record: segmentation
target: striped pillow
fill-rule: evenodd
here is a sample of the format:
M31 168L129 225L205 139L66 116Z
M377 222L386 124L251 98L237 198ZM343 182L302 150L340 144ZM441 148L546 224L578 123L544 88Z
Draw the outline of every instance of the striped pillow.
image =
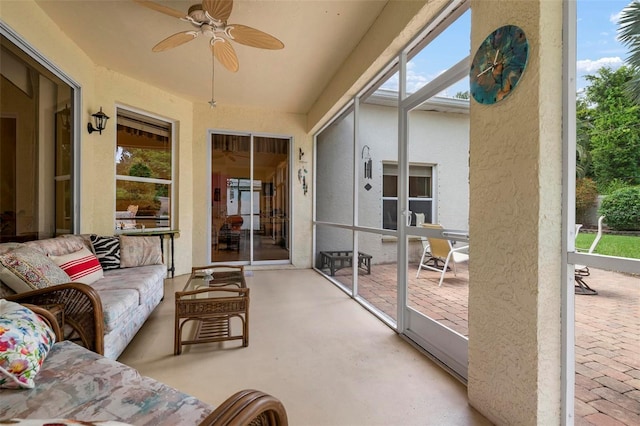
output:
M68 254L60 256L55 256L51 255L50 257L61 269L67 273L72 281L87 284L91 284L104 276L102 268L96 256L84 247L78 251Z
M120 242L118 237L108 237L91 234L90 239L95 253L99 261L102 266L103 270L120 269Z

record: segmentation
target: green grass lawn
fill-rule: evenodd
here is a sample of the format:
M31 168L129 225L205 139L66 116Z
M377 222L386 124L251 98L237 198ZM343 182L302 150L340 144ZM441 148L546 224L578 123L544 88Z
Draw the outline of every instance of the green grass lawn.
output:
M604 234L598 244L594 252L598 254L620 257L635 258L640 258L640 237L636 236L610 235ZM576 240L576 248L582 251L586 252L597 235L580 232Z

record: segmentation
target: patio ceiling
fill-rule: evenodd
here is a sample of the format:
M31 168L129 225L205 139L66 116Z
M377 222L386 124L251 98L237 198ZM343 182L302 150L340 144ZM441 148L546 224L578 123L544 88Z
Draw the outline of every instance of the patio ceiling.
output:
M248 25L274 35L286 45L283 50L265 50L234 44L241 68L237 73L231 73L215 62L215 98L219 105L237 105L306 114L326 85L366 32L386 5L386 0L317 1L235 0L229 22ZM139 5L130 0L93 0L61 1L37 0L38 6L97 64L196 102L208 102L211 98L211 56L207 40L203 37L165 52L154 53L150 50L156 43L174 33L193 29L190 24ZM197 0L158 1L162 4L184 12Z

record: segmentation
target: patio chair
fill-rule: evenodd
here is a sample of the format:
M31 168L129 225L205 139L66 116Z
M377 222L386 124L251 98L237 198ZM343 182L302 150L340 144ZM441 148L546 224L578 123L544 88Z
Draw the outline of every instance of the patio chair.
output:
M590 275L589 268L585 265L574 265L575 271L574 275L575 281L575 294L586 295L596 295L599 293L594 289L593 289L583 280ZM602 224L605 216L600 216L598 220L598 230L595 238L587 252L589 254L593 253L602 236ZM576 238L580 228L576 224ZM575 251L580 251L577 247Z
M469 257L468 253L464 253L468 250L468 245L454 248L449 240L432 237L427 237L428 243L428 247L424 249L420 262L416 276L418 279L422 268L442 273L439 281L439 287L441 286L446 272L447 272L450 265L456 277L456 263L467 261ZM423 227L433 229L443 229L441 225L437 224L422 224Z
M125 230L136 229L137 227L135 218L138 210L139 205L129 205L126 211L116 211L116 228Z

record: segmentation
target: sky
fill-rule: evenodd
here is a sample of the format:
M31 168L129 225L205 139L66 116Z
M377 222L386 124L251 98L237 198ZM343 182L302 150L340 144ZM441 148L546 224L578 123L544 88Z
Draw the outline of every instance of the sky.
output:
M607 66L615 70L623 65L628 55L627 48L617 40L617 24L621 11L629 4L630 0L577 0L577 58L576 67L577 73L576 88L579 93L587 84L584 75L595 74L600 67ZM468 11L456 21L408 63L407 76L407 92L414 92L466 56L470 54L469 36L470 30L470 12ZM457 93L468 90L468 77L459 82L440 95L451 97ZM383 85L383 89L398 90L398 78L397 73Z
M617 40L617 24L621 11L629 4L629 0L578 0L577 5L577 61L576 65L577 75L577 91L583 90L587 83L583 77L589 74L596 74L598 69L605 66L616 69L623 65L628 55L628 49Z

